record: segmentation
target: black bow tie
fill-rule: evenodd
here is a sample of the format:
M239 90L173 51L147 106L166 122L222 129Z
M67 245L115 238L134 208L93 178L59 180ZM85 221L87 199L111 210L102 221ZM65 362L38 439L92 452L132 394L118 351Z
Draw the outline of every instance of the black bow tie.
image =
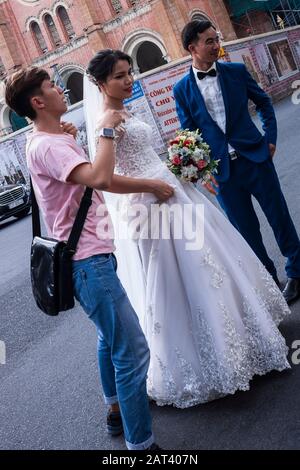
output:
M207 76L216 77L217 75L217 73L215 69L211 69L210 71L206 72L197 72L198 79L201 80L205 78Z

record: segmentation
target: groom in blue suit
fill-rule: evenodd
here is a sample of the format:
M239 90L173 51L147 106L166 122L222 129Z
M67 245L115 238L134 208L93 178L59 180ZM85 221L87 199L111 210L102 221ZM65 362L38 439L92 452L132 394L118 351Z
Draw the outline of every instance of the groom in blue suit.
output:
M219 187L217 198L232 224L236 227L279 285L275 265L268 255L262 239L258 218L253 207L252 196L256 197L272 228L281 252L287 259L286 269L288 280L283 293L288 304L300 297L300 242L283 195L275 168L272 160L276 149L277 125L273 107L269 97L258 85L248 72L244 64L218 62L220 44L218 35L213 25L208 21L194 20L187 24L182 32L182 42L185 49L191 53L193 61L190 71L174 88L177 111L183 129L200 130L205 141L210 145L212 158L220 160L217 179ZM248 110L248 99L255 104L263 125L264 135L261 134L253 122Z

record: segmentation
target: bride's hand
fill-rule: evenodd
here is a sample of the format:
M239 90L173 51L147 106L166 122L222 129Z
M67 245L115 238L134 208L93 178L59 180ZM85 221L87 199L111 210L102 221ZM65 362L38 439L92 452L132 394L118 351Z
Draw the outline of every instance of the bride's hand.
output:
M99 129L105 127L111 128L115 128L123 122L125 122L125 119L123 114L122 111L121 111L109 109L102 113L97 122L97 126L95 126Z
M121 124L120 124L115 128L116 138L119 141L121 139L125 132L125 129L123 125Z
M168 199L174 195L174 188L167 183L161 180L152 180L153 186L153 194L155 195L159 202L163 202L168 200Z
M76 139L77 134L78 130L72 123L64 121L61 121L61 127L63 131L63 132L67 133L71 135Z

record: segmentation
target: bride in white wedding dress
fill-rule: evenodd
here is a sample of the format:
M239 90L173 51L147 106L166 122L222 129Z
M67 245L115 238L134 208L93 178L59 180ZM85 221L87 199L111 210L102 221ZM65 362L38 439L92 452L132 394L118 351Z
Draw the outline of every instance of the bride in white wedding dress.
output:
M167 168L154 151L152 145L152 128L124 110L125 120L124 131L117 141L115 173L110 191L123 195L104 194L116 228L116 255L119 263L118 274L137 313L150 347L151 361L148 376L148 394L160 405L172 405L183 408L206 402L240 390L248 390L250 381L255 374L262 375L272 370L281 371L290 367L286 357L289 350L277 326L290 311L276 284L242 237L217 208L190 183L181 183ZM97 86L85 79L85 108L90 150L93 155L96 114L108 108L123 109L123 100L132 94L131 58L119 51L105 50L98 53L91 61L87 69L89 77ZM178 237L176 230L188 221L196 229L194 241L183 232L183 237ZM174 194L160 206L156 203L160 196L158 179L162 182L161 193L167 195L167 184L174 188ZM102 110L98 108L99 95L98 85L103 98ZM139 224L133 223L136 219L136 203L140 209ZM163 237L163 226L169 228L170 237ZM157 233L149 239L149 230L154 227ZM161 224L154 218L161 211ZM149 182L154 181L158 184L153 188ZM203 241L199 235L199 229L204 235Z

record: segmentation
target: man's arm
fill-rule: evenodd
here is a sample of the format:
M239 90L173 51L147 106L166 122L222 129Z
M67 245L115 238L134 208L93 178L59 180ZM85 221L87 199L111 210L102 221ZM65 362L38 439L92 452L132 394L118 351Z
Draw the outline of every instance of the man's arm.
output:
M66 181L96 189L103 190L107 189L111 183L115 162L115 151L112 139L101 137L98 142L96 157L93 163L85 162L87 163L82 163L74 168Z
M247 91L249 99L254 102L257 111L262 122L263 129L266 134L268 141L268 143L275 147L277 139L277 123L274 110L269 96L261 89L257 83L252 77L245 67L244 70L246 79Z
M181 128L185 130L185 129L194 130L197 128L190 114L189 110L181 96L180 92L175 87L174 90L173 89L176 105L176 110L181 124Z
M86 162L79 165L74 168L68 177L68 181L74 183L79 184L93 188L103 190L107 189L110 186L113 174L115 163L115 148L113 139L109 139L104 137L99 137L95 159L93 163ZM103 115L101 121L101 127L112 127L114 128L121 123L124 118L121 112L113 110L108 110Z
M111 185L105 190L113 193L123 194L136 193L152 193L156 196L159 201L165 201L171 197L174 193L174 189L170 185L163 181L154 179L144 179L127 177L125 176L113 175Z

